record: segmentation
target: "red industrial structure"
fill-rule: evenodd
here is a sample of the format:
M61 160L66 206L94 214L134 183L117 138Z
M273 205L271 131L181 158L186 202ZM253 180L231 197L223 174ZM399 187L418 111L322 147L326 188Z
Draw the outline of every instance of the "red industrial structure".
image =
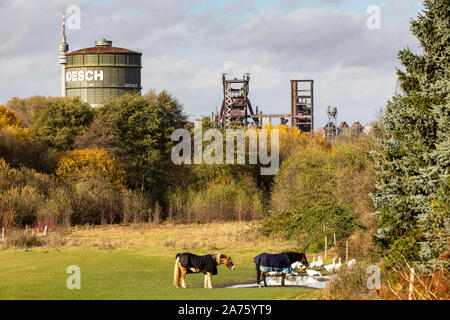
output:
M258 111L257 106L254 113L249 97L249 87L250 77L248 73L241 79L227 80L224 73L222 76L224 98L219 112L215 116L213 113L213 121L217 125L223 127L227 127L235 125L247 127L251 125L261 127L264 119L269 119L278 118L282 124L287 125L290 120L290 127L294 126L305 132L309 132L314 130L313 120L314 110L314 92L313 90L314 80L291 80L291 112L288 114L264 114Z

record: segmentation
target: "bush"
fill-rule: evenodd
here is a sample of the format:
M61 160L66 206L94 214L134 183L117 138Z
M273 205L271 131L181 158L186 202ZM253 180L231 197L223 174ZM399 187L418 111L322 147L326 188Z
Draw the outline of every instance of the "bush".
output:
M0 157L0 222L2 226L16 225L24 227L43 223L56 226L65 226L79 224L124 223L148 221L149 211L149 205L143 196L135 192L129 191L120 185L112 183L109 179L99 172L88 169L81 171L70 179L64 180L52 179L49 175L41 174L29 169L13 169Z
M363 299L377 299L379 294L374 290L369 290L367 286L367 281L368 277L367 270L368 265L357 263L350 269L344 265L337 273L333 275L329 283L323 293L325 298L330 299L350 300Z
M79 179L73 182L71 186L73 194L72 196L73 200L72 207L73 212L71 218L72 224L94 224L117 223L121 222L121 202L120 191L105 178L97 173L90 171L86 171L80 175Z
M335 234L337 240L350 236L357 228L361 226L347 208L341 206L330 204L319 204L310 208L285 211L273 214L262 221L260 225L263 233L266 235L280 235L288 239L296 238L302 245L303 250L311 252L321 252L324 248L324 239L326 235L328 239L328 246L332 245L333 234Z
M263 213L262 203L256 185L251 178L248 177L239 183L233 180L225 182L217 180L209 183L202 189L198 191L191 189L187 192L178 193L174 193L170 199L170 218L180 221L191 222L200 222L202 223L216 221L220 221L239 220L239 221L256 219L261 217Z
M335 187L335 182L334 178L335 172L335 167L330 154L326 151L316 148L308 148L298 152L286 160L281 167L275 178L271 201L273 210L288 210L301 207L310 207L321 202L331 203L336 202L334 197Z
M4 247L8 248L12 247L17 248L28 248L37 247L45 245L45 241L44 239L34 235L26 235L22 234L19 230L19 234L14 237L10 237L8 238Z
M44 195L35 188L31 186L25 186L21 188L14 187L0 195L0 202L2 206L7 209L14 212L14 220L15 224L22 226L30 225L34 225L36 221L37 213L39 210L41 205L44 200Z
M137 192L125 189L122 189L122 215L121 222L125 224L132 223L148 222L150 218L150 206L148 202L144 197L142 193Z

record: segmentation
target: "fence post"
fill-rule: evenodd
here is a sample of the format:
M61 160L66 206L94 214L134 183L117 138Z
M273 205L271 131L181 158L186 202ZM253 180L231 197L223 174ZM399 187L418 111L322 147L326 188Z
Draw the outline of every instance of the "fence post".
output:
M348 263L348 239L346 242L346 263Z
M333 241L334 239L333 245L336 246L336 236L334 232L333 235Z
M47 235L47 231L48 225L46 225L44 229L43 236L45 237Z
M414 284L415 272L414 268L411 268L410 271L409 291L408 300L413 300L414 296L413 297L414 291Z
M2 231L1 241L4 242L4 239L5 229L3 226Z
M325 252L324 255L326 259L327 257L327 236L325 236Z

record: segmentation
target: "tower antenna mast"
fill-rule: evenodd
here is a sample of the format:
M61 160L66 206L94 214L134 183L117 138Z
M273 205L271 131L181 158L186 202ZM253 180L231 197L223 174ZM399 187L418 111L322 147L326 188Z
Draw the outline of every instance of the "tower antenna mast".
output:
M66 88L65 69L67 61L67 58L65 54L69 50L69 46L66 39L65 24L65 13L63 10L62 15L62 37L59 46L59 50L60 54L58 60L61 65L61 96L64 97L66 96Z

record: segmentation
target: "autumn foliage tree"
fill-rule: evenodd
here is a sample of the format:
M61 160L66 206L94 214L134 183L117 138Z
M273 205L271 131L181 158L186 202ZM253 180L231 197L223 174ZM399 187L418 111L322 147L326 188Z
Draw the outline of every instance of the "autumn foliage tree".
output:
M116 159L112 158L104 149L86 149L84 150L75 150L67 152L60 158L56 172L57 176L63 179L77 178L83 171L90 170L96 172L104 177L114 184L119 185L124 182L125 173Z

